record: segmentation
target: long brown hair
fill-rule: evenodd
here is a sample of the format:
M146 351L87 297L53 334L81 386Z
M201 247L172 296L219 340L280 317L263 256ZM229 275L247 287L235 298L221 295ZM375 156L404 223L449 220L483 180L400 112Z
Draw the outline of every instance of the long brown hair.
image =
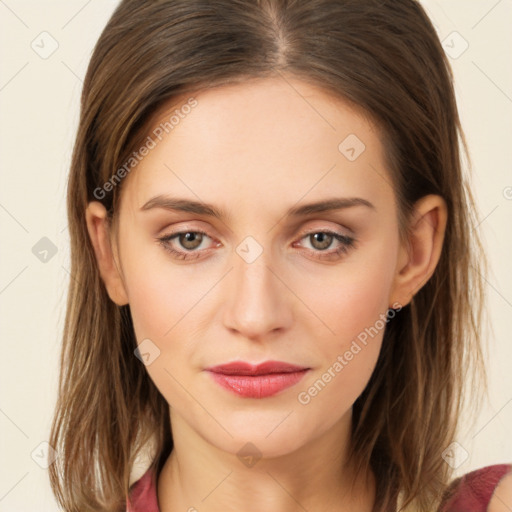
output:
M448 223L441 257L433 276L387 326L377 366L365 390L354 404L352 457L363 474L372 469L378 486L374 511L395 510L398 502L419 511L434 511L451 475L442 453L456 437L458 418L464 404L464 382L485 382L479 331L482 310L481 247L475 233L476 219L473 201L462 166L460 148L465 146L456 106L451 69L431 22L416 0L123 0L113 14L95 47L83 86L80 120L69 178L67 202L71 248L71 274L62 349L60 383L50 442L60 455L49 469L52 490L66 511L124 511L129 490L129 475L136 456L152 435L157 441L155 466L160 468L173 447L168 405L151 380L143 364L134 355L136 344L129 306L118 306L110 300L99 274L84 215L88 202L100 199L115 220L122 181L106 193L103 186L142 143L150 118L174 96L213 86L271 76L295 76L360 107L380 127L403 228L416 200L430 193L442 195L448 205Z

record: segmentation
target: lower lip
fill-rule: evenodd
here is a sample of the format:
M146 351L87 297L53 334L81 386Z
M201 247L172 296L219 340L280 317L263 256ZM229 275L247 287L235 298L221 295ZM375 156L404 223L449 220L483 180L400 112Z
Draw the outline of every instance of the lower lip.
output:
M209 372L214 380L221 386L230 391L240 396L248 398L265 398L276 394L285 389L294 385L300 381L308 370L304 370L290 373L278 373L254 376L240 375L229 375L213 372Z

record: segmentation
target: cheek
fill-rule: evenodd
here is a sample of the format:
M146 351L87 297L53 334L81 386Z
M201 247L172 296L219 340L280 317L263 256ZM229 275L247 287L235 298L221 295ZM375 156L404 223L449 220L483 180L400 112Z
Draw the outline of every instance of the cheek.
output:
M130 308L133 320L135 332L138 341L144 338L152 338L159 344L164 337L169 334L185 313L184 305L189 302L186 295L191 293L190 288L181 291L175 282L171 284L164 275L154 276L151 271L135 271L130 280L129 291Z
M169 293L169 287L165 285L164 279L155 280L151 274L151 271L143 270L143 264L133 269L127 269L127 274L130 272L127 284L130 309L137 341L139 343L144 339L148 338L153 340L160 346L159 339L163 336L165 332L172 328L173 322L173 316L171 312L175 311L179 298Z
M313 312L326 324L322 329L324 342L323 349L328 353L344 350L359 334L376 325L382 329L381 320L390 305L389 301L394 275L396 260L395 248L392 244L387 248L385 243L375 244L365 252L355 253L336 269L299 281L303 283L298 292Z
M187 314L201 299L208 291L211 286L210 279L204 279L198 280L197 275L192 266L177 265L168 260L163 248L154 249L149 247L147 242L138 242L136 238L127 237L123 257L123 270L136 337L138 342L146 338L154 339L159 346L165 339L171 337L174 329L179 329L181 320L187 321Z
M340 265L336 276L330 275L328 280L316 280L316 293L306 292L306 287L301 291L305 295L312 310L318 312L328 329L321 326L322 335L315 338L315 349L320 356L321 365L301 388L298 400L311 413L318 408L318 413L326 408L331 411L330 417L333 421L349 409L365 388L373 372L379 355L386 326L386 315L395 265L393 248L385 248L383 243L357 259L347 260L346 265Z
M189 381L188 368L184 363L193 357L195 340L193 334L194 317L195 309L200 310L201 299L212 286L210 279L198 280L196 275L191 274L185 266L177 267L165 260L165 255L156 256L150 251L142 251L133 246L130 257L123 265L136 341L149 352L151 359L146 368L148 374L167 402L181 409L187 409L189 398L178 383Z

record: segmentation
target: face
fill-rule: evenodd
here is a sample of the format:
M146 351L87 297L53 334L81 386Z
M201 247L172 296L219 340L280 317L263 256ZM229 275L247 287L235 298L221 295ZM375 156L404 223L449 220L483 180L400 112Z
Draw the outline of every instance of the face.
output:
M218 448L235 453L249 440L264 454L272 457L293 451L349 420L353 403L365 388L377 361L384 331L386 310L397 301L396 279L400 252L396 202L377 129L366 117L317 88L297 80L265 79L203 91L194 96L197 102L160 140L154 132L186 99L159 112L150 133L156 144L123 182L116 242L118 265L133 318L136 337L147 354L147 372L170 405L171 414ZM291 369L274 364L261 370L268 376L241 375L243 370L223 369L219 374L206 369L238 361L255 365L270 361L295 365ZM204 211L192 208L179 209L188 202L202 203ZM303 207L329 201L331 208Z

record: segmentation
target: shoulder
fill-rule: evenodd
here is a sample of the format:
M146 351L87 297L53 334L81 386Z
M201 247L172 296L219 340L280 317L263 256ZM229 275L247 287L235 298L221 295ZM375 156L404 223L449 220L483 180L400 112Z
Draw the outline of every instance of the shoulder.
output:
M512 509L512 471L509 471L502 479L499 483L496 488L489 504L488 512L510 512Z
M452 482L445 493L438 512L510 512L512 508L512 464L498 464L481 468L470 472Z

